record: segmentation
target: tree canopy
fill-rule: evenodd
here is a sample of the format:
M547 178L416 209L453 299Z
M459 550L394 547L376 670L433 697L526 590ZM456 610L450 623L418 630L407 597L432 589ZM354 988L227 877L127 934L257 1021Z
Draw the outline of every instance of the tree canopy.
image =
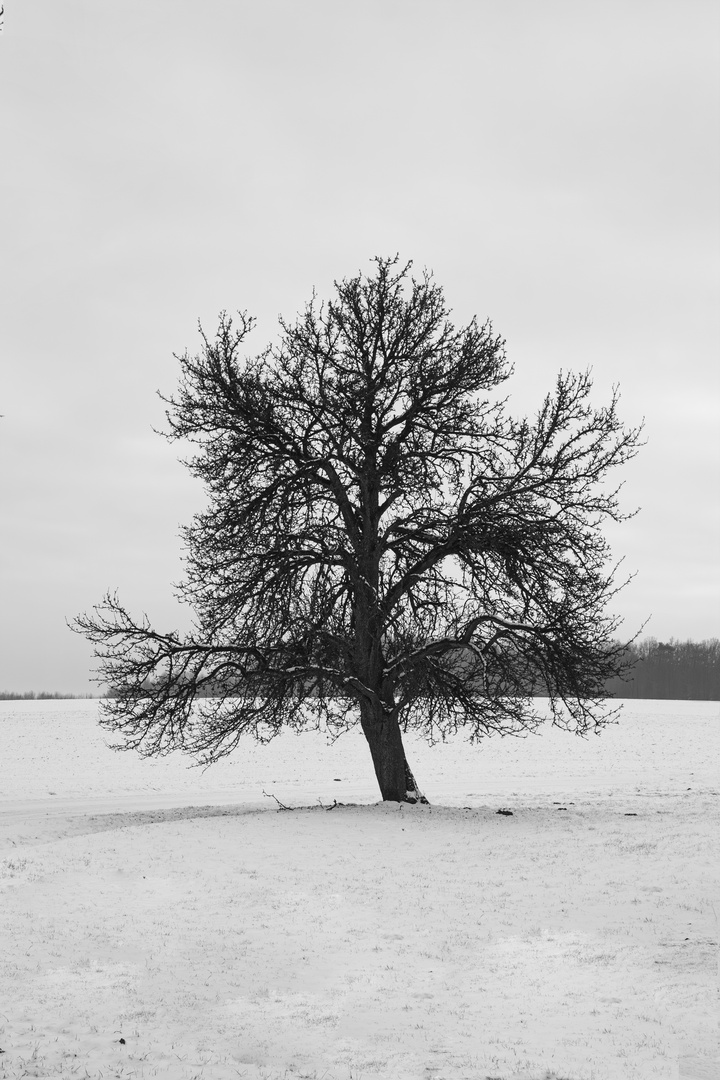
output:
M553 722L583 734L611 718L602 694L606 681L621 672L625 652L614 640L618 623L606 610L619 586L601 524L625 519L609 474L637 453L641 431L622 427L616 390L606 405L592 407L590 374L561 373L533 419L513 418L501 393L511 373L503 342L488 323L454 327L442 290L427 271L417 277L396 259L375 258L373 273L341 280L326 304L314 297L295 321L280 320L279 340L256 355L244 354L254 319L222 315L214 339L203 336L200 353L180 355L180 387L167 402L168 438L195 446L187 467L206 487L207 506L184 531L187 573L178 595L194 609L194 628L187 634L156 632L145 617L137 622L114 594L73 625L96 645L99 678L109 689L102 722L121 737L118 745L150 755L181 748L207 764L234 750L247 732L265 741L286 727L322 726L334 735L359 722L368 742L383 799L421 799L405 755L401 734L411 728L432 741L462 729L474 740L491 733L518 734L536 727L544 714L533 694L547 696Z

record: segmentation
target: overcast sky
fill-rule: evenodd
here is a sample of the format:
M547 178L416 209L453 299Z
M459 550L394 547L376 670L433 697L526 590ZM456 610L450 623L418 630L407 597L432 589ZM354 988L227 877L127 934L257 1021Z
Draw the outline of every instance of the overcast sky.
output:
M171 587L183 574L178 530L202 504L202 493L177 461L177 449L152 432L164 422L156 390L173 391L178 368L172 352L196 351L198 318L212 332L220 310L246 309L258 317L255 351L276 335L278 313L293 317L313 291L328 296L334 279L369 270L371 256L397 253L433 270L459 322L490 317L517 371L509 387L517 413L533 412L560 369L593 368L598 405L618 382L628 424L646 418L648 444L625 473L624 506L642 513L611 535L614 551L637 576L616 603L629 636L650 616L645 633L662 639L720 637L719 138L719 9L714 0L566 0L203 0L8 0L0 46L1 259L0 380L0 689L88 691L92 650L64 624L113 588L136 614L145 610L161 631L187 624Z

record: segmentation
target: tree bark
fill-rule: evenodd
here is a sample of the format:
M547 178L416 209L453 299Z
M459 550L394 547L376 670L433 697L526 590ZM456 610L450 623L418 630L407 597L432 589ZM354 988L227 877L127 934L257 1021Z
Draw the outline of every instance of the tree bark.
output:
M385 710L379 703L375 705L368 701L361 704L361 725L369 746L383 801L391 801L428 804L428 801L420 791L407 761L402 741L402 736L396 713Z

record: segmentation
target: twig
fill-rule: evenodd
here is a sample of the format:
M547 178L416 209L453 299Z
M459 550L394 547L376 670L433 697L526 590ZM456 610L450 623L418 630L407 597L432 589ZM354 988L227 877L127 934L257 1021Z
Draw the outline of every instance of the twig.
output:
M263 789L262 793L265 797L269 797L274 799L278 805L278 811L283 810L293 810L294 808L285 805L273 794L268 795Z

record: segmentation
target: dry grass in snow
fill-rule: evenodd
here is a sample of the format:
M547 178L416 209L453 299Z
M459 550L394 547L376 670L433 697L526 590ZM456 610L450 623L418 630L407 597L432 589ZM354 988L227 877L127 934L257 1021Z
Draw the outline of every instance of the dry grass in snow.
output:
M446 806L347 805L278 811L272 799L190 808L188 792L160 791L153 768L153 792L128 780L138 761L93 746L93 705L32 703L36 708L0 713L4 748L46 729L76 738L74 770L65 779L75 795L48 796L45 784L58 782L56 755L28 767L23 793L0 781L0 1077L245 1078L249 1080L544 1080L716 1080L720 1073L717 1051L717 787L711 783L720 733L716 707L687 704L683 731L672 712L676 749L672 762L657 749L670 732L656 703L632 703L631 732L616 729L617 784L598 767L573 775L563 768L564 742L513 744L514 764L504 778L503 796L482 790L488 754L465 745L412 751L419 778L430 777L435 754ZM294 796L329 804L343 793L342 739L324 785L300 780L327 751L294 739L272 755L295 751ZM651 784L625 782L632 733L645 741ZM267 782L257 769L283 773L281 757L257 757L243 772L243 784ZM118 783L102 800L92 785L112 759ZM468 755L474 755L474 792L467 791ZM85 782L94 804L77 792ZM271 790L290 802L282 783Z

